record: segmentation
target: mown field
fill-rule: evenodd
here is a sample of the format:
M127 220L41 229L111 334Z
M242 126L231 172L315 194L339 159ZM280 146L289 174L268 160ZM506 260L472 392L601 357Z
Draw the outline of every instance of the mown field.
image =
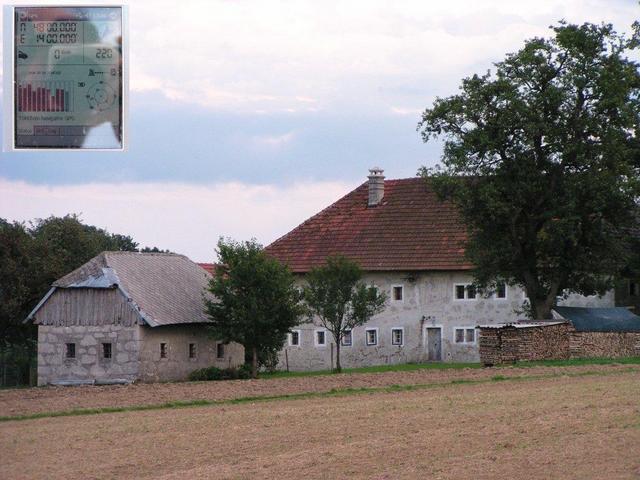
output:
M584 366L571 369L518 369L518 375L497 375L465 379L453 371L449 382L395 384L356 388L338 388L286 397L275 395L255 401L245 396L239 401L179 408L167 406L154 410L91 414L0 421L0 478L67 478L76 479L99 478L280 478L361 478L512 479L516 478L589 479L640 479L640 370L635 366ZM59 405L48 404L51 411L65 411L63 396ZM55 390L37 389L52 395Z

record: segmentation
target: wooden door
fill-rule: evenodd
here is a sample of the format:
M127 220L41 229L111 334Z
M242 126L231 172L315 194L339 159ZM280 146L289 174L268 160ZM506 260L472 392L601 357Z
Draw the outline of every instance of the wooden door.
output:
M442 361L441 336L441 327L427 327L427 345L428 361Z

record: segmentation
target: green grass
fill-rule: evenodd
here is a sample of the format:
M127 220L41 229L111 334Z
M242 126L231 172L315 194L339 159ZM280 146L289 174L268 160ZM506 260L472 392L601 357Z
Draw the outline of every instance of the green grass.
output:
M631 365L640 364L640 357L628 357L624 358L582 358L578 359L556 360L533 361L527 362L518 362L513 365L519 367L553 366L571 366L594 365L605 365L620 364Z
M414 363L374 366L354 368L344 368L341 372L345 374L395 372L399 372L421 370L438 370L459 369L472 368L477 369L483 366L479 363L463 363L435 362L433 363ZM303 377L323 375L331 375L336 373L329 370L320 370L322 371L300 372L293 372L279 371L271 373L260 373L260 379L299 377Z
M440 370L474 368L472 369L484 368L482 364L478 363L461 363L435 362L433 363L413 363L388 365L343 369L342 373L369 373L398 372L422 370ZM518 362L511 364L497 366L492 368L498 369L514 367L564 366L600 365L623 364L640 364L640 357L631 357L614 359L608 358L595 358L522 362ZM331 375L336 373L329 370L320 370L322 371L300 372L293 372L279 371L271 373L263 373L259 375L261 379L283 378L296 377L306 377L324 375Z
M489 378L477 379L456 379L446 382L438 382L422 384L398 385L375 387L336 388L323 392L309 392L264 396L250 396L224 400L208 400L204 399L180 401L173 401L157 404L116 407L85 408L11 416L0 416L0 422L34 420L34 419L91 415L98 414L131 412L170 409L210 406L218 406L277 401L337 397L367 394L404 392L437 388L443 388L461 385L475 385L493 382L506 382L531 381L563 377L609 376L638 371L637 369L626 368L612 371L588 371L553 373L525 376L511 376L497 375Z

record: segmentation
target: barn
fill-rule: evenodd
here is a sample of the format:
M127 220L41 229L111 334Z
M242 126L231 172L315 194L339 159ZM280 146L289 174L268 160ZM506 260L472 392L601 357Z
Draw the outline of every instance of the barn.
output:
M103 252L72 272L53 283L52 287L26 319L38 325L38 385L59 384L146 382L184 380L192 370L213 365L221 368L241 365L244 361L244 351L240 345L223 343L210 337L206 329L208 319L204 311L204 289L210 277L206 270L183 255L160 253Z

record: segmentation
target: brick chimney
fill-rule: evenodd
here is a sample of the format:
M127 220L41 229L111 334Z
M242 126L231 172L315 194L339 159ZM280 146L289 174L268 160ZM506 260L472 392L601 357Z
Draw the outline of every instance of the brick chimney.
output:
M368 177L369 180L368 185L368 206L373 207L377 206L382 201L384 194L384 180L383 169L378 167L374 167L369 170L370 173Z

